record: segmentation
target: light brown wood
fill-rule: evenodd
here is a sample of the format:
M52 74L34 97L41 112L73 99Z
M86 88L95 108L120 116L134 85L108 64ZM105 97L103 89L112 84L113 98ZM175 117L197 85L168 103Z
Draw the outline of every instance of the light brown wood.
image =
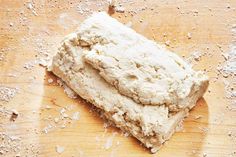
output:
M35 60L40 51L47 51L52 54L56 52L57 47L64 36L73 31L86 16L79 13L77 6L86 3L74 0L69 2L65 0L35 0L31 10L26 1L12 0L0 0L0 53L4 58L0 63L0 84L10 87L19 87L19 92L8 102L0 101L0 108L15 109L20 113L15 122L9 121L9 115L4 116L0 112L0 132L5 132L9 134L21 137L20 156L31 156L35 155L44 156L84 156L88 157L107 156L115 157L126 156L150 156L171 157L197 156L222 157L236 156L233 152L236 151L236 142L232 136L236 134L236 111L227 110L228 101L225 97L224 87L221 76L215 81L217 65L224 60L220 53L228 51L230 43L232 44L233 36L231 31L232 25L236 23L236 0L225 1L219 0L204 1L194 0L190 1L180 0L155 1L151 0L136 0L134 4L124 3L125 13L116 13L112 16L124 23L131 21L134 29L145 36L160 43L171 42L168 48L183 56L189 56L193 51L206 52L196 64L193 69L206 69L211 80L209 90L185 120L183 131L177 132L163 147L158 153L152 154L132 137L124 137L119 130L113 127L103 128L104 121L91 111L91 106L80 98L70 99L56 83L57 78L40 66L36 65L28 70L24 68L24 63ZM80 119L69 124L63 129L57 128L45 134L43 130L51 122L45 119L58 117L60 108L72 105L73 110L66 113L70 115L77 111L80 113ZM109 138L113 138L111 147L107 150L103 148ZM54 149L58 145L64 147L65 151L60 154ZM137 14L131 15L128 10L137 10ZM9 152L4 156L14 156L15 152ZM48 78L53 78L54 82L48 84ZM102 10L107 10L107 5L102 5ZM192 38L188 39L187 35L190 31ZM17 75L10 78L9 73ZM100 6L93 6L94 11ZM198 119L194 118L200 115L203 117ZM233 135L229 137L229 130ZM146 5L147 9L141 10ZM32 13L35 9L36 15ZM48 105L52 109L47 109Z

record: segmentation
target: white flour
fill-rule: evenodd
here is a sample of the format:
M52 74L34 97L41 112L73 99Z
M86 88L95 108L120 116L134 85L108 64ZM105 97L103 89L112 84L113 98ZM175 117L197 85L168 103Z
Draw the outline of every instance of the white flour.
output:
M7 86L0 85L0 101L6 101L7 102L11 100L12 98L13 100L13 98L16 94L18 92L19 88L5 87Z
M234 46L231 46L230 51L224 54L223 55L226 61L219 67L218 68L219 72L225 77L234 76L236 75L236 45L232 45Z

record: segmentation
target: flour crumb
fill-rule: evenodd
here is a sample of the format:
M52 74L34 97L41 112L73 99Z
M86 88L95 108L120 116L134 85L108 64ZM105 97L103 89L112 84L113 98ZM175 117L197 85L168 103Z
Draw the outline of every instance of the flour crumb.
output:
M97 135L95 138L96 142L99 142L100 140L100 139Z
M36 60L32 60L34 61L29 61L24 64L23 67L28 70L31 70L34 66L35 68L36 63L37 64Z
M202 56L203 55L199 52L194 52L192 55L194 60L196 61L200 61L200 60Z
M126 131L123 135L125 136L123 137L129 137L131 135L127 132Z
M116 0L108 0L109 7L109 11L112 13L116 12L120 13L124 13L125 12L125 8L120 4L117 4Z
M80 118L80 113L79 112L75 112L72 117L73 120L79 120Z
M47 104L45 108L48 110L50 110L52 107L48 105Z
M196 115L194 118L195 120L200 119L204 116L200 115Z
M43 67L47 67L49 64L49 60L51 59L47 58L38 58L37 61L38 64Z
M49 124L44 128L43 129L43 133L47 134L47 133L53 129L53 126L50 124Z
M130 28L132 27L132 22L130 21L125 24L125 25Z
M51 83L53 83L53 79L49 78L48 81L49 85Z
M231 137L232 135L232 131L228 131L228 136Z
M79 157L80 157L84 156L84 152L80 150L79 151Z
M29 1L26 5L29 10L36 16L38 16L38 15L35 9L33 4L30 2Z
M61 146L57 145L56 148L56 152L60 154L64 152L65 150L65 148Z
M165 43L166 46L170 46L170 40L167 40Z
M116 145L120 145L120 142L118 141L117 140Z
M196 154L196 150L192 150L192 153L193 155Z
M106 141L105 145L104 146L104 147L106 150L111 148L112 146L113 141L113 137L109 137Z
M190 39L192 38L192 34L190 32L187 34L187 38Z
M124 13L125 12L125 8L121 6L117 6L116 8L115 6L115 11L119 13Z
M186 61L190 64L195 64L195 63L200 61L202 57L202 56L206 55L206 53L202 53L198 51L195 51L191 53L189 57L186 58Z

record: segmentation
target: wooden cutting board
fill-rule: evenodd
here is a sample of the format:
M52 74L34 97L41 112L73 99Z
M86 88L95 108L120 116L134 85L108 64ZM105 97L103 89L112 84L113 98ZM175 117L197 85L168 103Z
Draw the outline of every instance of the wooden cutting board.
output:
M53 74L46 72L45 68L35 63L39 58L47 53L51 56L56 52L58 46L65 35L76 30L77 25L93 10L107 10L107 5L105 1L81 1L73 0L69 2L65 0L36 0L32 1L8 0L0 0L0 83L2 87L18 87L17 94L7 102L0 101L0 146L0 156L14 156L60 156L77 157L81 156L88 157L125 157L138 156L181 157L190 156L225 157L236 156L236 112L228 109L231 100L226 100L223 81L225 78L217 74L217 68L224 60L222 54L228 51L234 37L231 30L236 21L236 0L229 0L225 1L219 0L204 1L194 0L165 0L146 0L120 1L125 9L125 13L116 13L112 15L120 21L129 25L138 32L145 36L158 42L167 45L168 49L172 50L178 54L186 57L193 56L192 62L194 69L206 70L210 78L209 90L202 99L198 101L197 105L183 123L183 130L176 133L163 147L158 153L152 154L135 139L124 134L120 130L106 124L94 111L91 105L79 98L73 99L68 97L63 88L58 85L57 79ZM17 110L19 114L15 121L10 121L11 109ZM195 56L200 53L200 58ZM6 148L10 151L5 152Z

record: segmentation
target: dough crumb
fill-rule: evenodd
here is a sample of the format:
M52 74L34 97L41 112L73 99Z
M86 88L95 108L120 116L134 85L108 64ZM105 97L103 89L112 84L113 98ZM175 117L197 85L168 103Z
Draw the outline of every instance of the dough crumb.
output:
M65 148L62 146L57 145L56 148L56 152L60 154L64 152Z
M188 39L191 39L192 38L192 34L189 32L187 35Z

